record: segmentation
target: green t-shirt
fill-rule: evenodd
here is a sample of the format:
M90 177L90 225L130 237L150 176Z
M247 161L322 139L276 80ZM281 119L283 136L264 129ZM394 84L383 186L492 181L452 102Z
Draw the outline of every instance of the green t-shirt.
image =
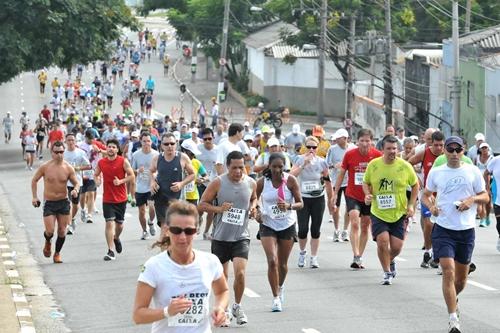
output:
M371 213L378 218L387 223L395 223L406 213L408 202L406 192L408 186L414 186L417 182L417 176L413 168L409 163L402 159L397 157L393 164L385 164L382 156L371 161L368 165L363 179L364 183L371 185L373 198L371 205Z
M447 159L445 154L443 154L441 155L435 159L435 160L432 167L434 168L445 164L447 163ZM461 161L466 163L469 164L473 164L472 160L468 157L464 155L463 155L461 159Z

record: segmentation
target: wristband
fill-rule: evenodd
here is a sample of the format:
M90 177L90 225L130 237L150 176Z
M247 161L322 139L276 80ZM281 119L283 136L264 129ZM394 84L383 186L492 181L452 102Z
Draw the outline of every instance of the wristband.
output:
M168 306L164 307L163 310L164 318L168 319L170 316L168 312Z

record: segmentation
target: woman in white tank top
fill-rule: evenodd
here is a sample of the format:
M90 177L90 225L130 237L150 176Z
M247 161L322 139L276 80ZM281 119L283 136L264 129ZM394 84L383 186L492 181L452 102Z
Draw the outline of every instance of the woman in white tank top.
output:
M286 162L285 156L281 153L272 153L269 158L269 168L264 171L264 176L257 181L257 197L261 199L262 207L258 207L259 211L257 220L260 224L259 233L262 245L266 254L268 265L268 278L273 296L271 312L281 312L284 299L283 290L284 283L288 270L288 259L294 244L297 240L296 219L296 214L291 210L297 210L302 208L303 204L297 179L292 175L283 172Z

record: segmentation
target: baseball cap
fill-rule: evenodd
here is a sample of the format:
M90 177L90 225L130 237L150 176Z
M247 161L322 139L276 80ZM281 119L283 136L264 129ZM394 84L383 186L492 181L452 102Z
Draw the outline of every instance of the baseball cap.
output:
M253 141L254 138L255 137L249 134L246 134L243 139L243 141Z
M349 136L349 134L346 129L342 128L340 129L338 129L335 133L335 138L337 139L343 137L348 138Z
M195 155L200 155L201 153L196 144L191 140L184 140L181 145L181 147L192 152Z
M140 132L136 130L137 131L133 131L131 134L131 137L135 137L138 138L140 134Z
M280 144L279 140L276 138L273 137L271 138L267 141L267 146L270 147L275 146L279 146Z
M91 128L92 127L92 123L91 122L87 122L86 125L87 128Z
M254 134L254 138L255 137L262 134L262 131L260 130L255 130Z
M445 142L445 146L447 146L451 144L457 144L462 147L464 146L463 140L460 137L456 136L451 136L447 138Z
M486 147L490 148L489 144L485 142L483 142L479 145L479 149L484 148L482 147Z
M245 121L243 125L244 126L245 126L249 127L250 125L251 124L247 121Z
M474 137L476 141L485 141L485 137L483 133L476 133Z
M300 125L298 124L294 124L292 127L292 132L293 134L297 134L300 133Z
M185 127L186 129L188 127L187 124L183 124L182 123L181 128Z
M270 133L272 132L270 126L266 125L265 125L261 128L261 132L264 133Z
M199 129L197 127L193 127L192 129L191 127L191 133L199 134L197 133L199 133Z
M320 137L324 136L325 133L324 130L321 125L315 125L312 130L312 135L316 137Z

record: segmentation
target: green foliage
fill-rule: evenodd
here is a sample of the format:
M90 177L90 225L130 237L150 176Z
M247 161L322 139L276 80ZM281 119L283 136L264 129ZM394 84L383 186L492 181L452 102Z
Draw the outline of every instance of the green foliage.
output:
M24 71L35 70L53 65L69 68L73 65L79 63L87 63L108 57L110 43L118 38L121 32L121 27L137 28L138 24L123 0L104 0L100 1L86 0L18 0L3 2L0 16L0 83L7 81Z
M268 100L266 97L258 95L259 94L251 94L246 97L246 103L247 107L257 107L257 105L261 102L265 104L269 101Z

